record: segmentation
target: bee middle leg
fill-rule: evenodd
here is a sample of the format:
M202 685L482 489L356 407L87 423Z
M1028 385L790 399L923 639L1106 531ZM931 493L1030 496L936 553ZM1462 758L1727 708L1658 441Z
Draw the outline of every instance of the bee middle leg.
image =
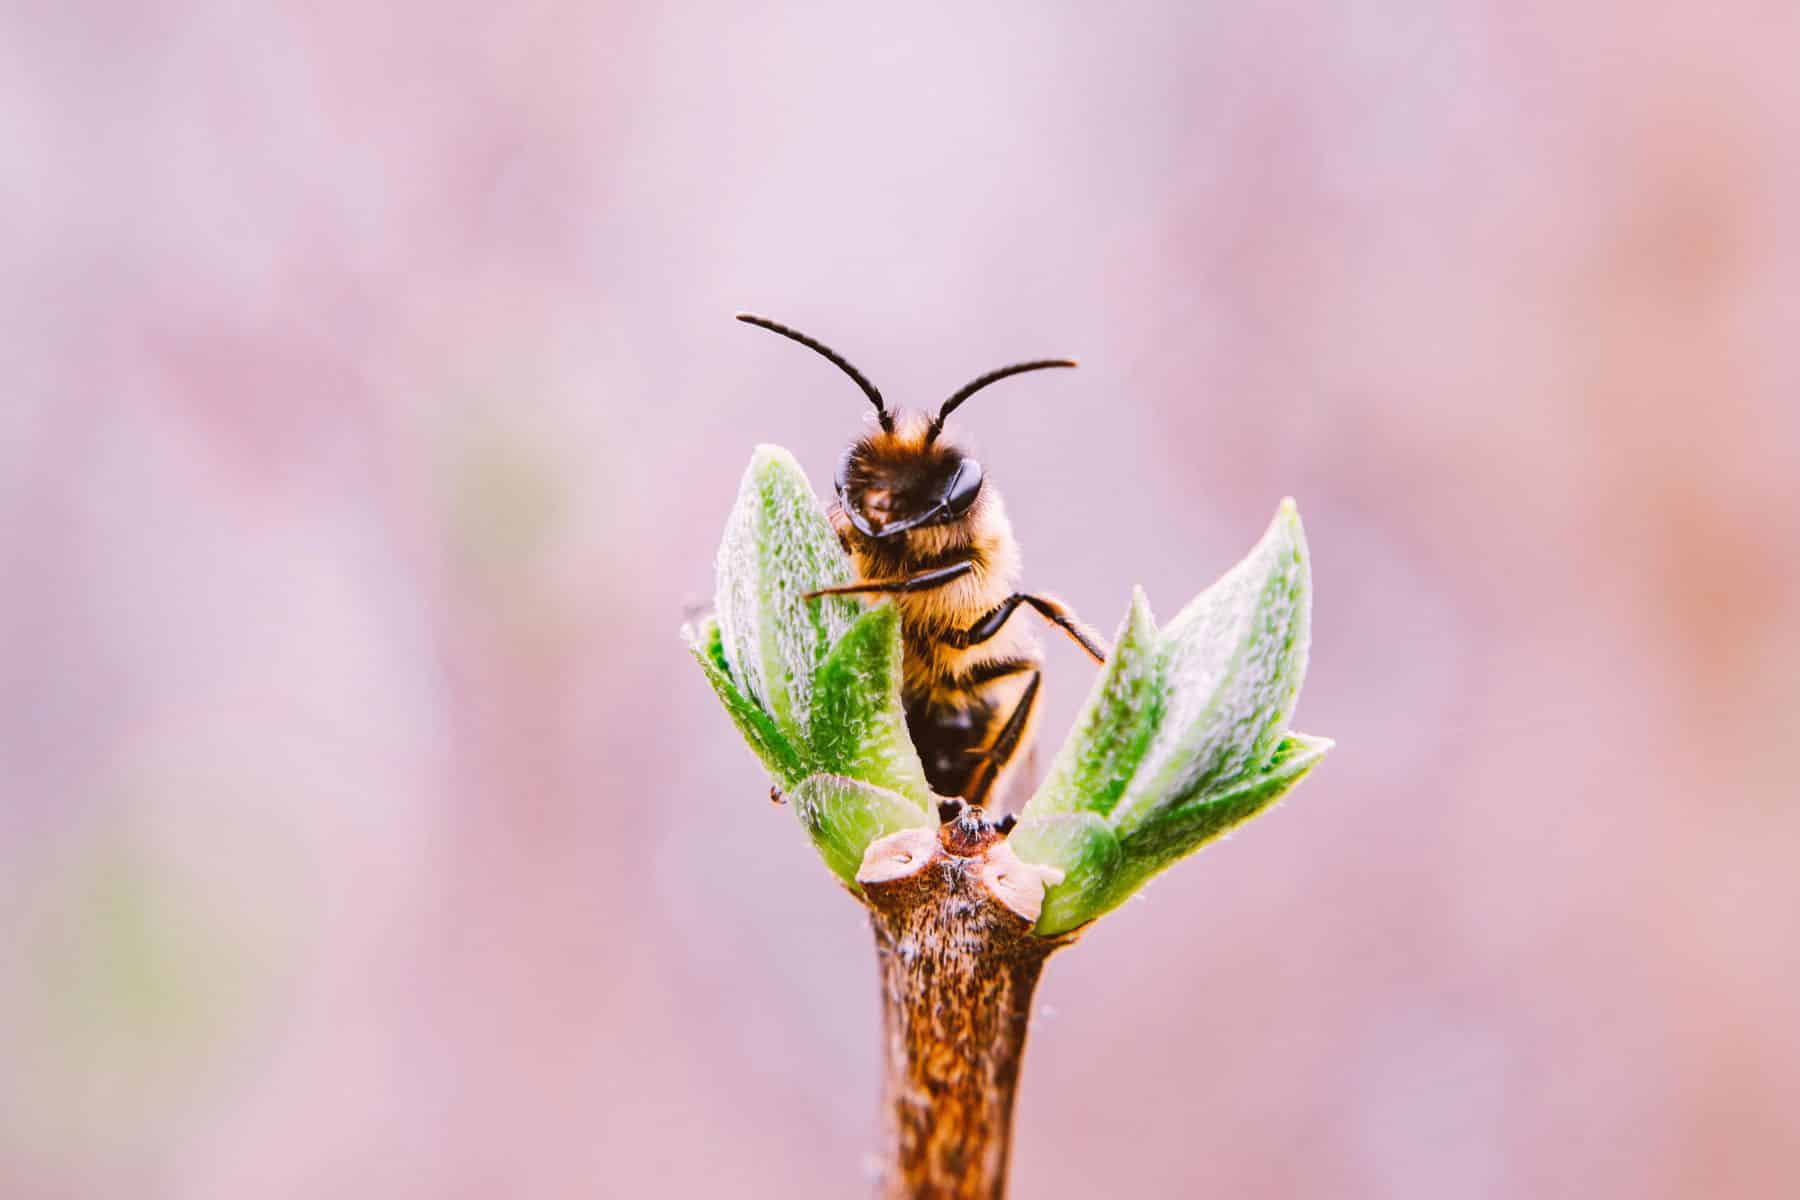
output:
M1015 592L982 617L972 627L954 634L949 640L960 649L979 644L994 637L1020 605L1028 605L1071 638L1098 664L1104 664L1107 653L1101 640L1090 630L1065 606L1052 598Z

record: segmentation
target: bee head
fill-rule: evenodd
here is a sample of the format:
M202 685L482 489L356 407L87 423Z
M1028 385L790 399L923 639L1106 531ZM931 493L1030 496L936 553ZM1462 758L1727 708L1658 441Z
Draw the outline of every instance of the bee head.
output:
M838 498L846 516L860 533L879 540L922 526L946 524L962 519L978 501L984 479L980 462L933 433L934 426L918 420L897 431L881 430L854 442L840 461L835 481Z
M978 500L984 478L979 462L940 438L947 417L971 396L991 384L1016 374L1047 368L1077 366L1073 360L1037 360L1009 365L982 375L954 393L933 417L911 421L901 430L877 388L842 356L804 333L762 317L740 312L737 319L782 335L819 353L850 376L874 406L880 429L853 444L839 464L835 487L844 512L858 531L871 538L891 537L922 526L946 524L962 519Z

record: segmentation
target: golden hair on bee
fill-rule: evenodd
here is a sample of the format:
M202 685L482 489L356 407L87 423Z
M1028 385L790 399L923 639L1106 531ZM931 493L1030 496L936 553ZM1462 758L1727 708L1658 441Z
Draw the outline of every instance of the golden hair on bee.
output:
M762 317L739 313L738 320L770 330L814 350L852 377L875 408L878 427L849 446L837 468L831 521L857 569L857 580L813 594L890 596L900 615L904 650L902 695L909 730L933 791L981 807L1004 801L1012 769L1026 758L1042 676L1042 651L1028 626L1008 621L1020 607L1027 607L1064 632L1097 662L1105 661L1104 644L1061 603L1046 595L1018 591L1022 560L1002 500L979 463L944 432L947 419L970 397L993 383L1024 372L1076 366L1072 359L1046 359L1017 363L984 374L955 392L933 415L892 413L876 387L842 356L803 333Z

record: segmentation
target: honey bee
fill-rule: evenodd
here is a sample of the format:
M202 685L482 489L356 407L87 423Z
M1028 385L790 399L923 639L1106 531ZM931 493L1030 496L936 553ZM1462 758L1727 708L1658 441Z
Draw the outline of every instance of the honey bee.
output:
M1062 603L1047 595L1019 591L1021 556L997 489L986 480L982 465L943 434L946 420L971 396L995 382L1029 371L1077 366L1073 360L1051 359L1017 363L983 374L954 393L934 415L891 413L877 388L841 355L803 333L763 317L738 313L738 319L782 335L820 354L849 375L875 407L878 427L849 446L838 465L830 519L860 577L809 595L875 595L891 597L899 610L903 643L902 696L909 732L933 792L980 808L1008 795L1001 785L1027 756L1042 676L1042 650L1029 628L1008 621L1021 606L1028 607L1075 641L1097 664L1106 661L1105 644Z

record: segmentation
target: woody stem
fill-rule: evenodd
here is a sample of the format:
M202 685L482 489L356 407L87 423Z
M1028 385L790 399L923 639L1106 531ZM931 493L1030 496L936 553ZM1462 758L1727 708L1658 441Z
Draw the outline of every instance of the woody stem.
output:
M883 1003L885 1155L877 1196L890 1200L931 1197L990 1200L1004 1195L1009 1155L1012 1113L1033 994L1046 958L1069 939L1039 938L1031 933L1043 884L991 830L971 843L957 841L955 824L938 831L912 829L872 846L858 879L871 910L880 970Z

